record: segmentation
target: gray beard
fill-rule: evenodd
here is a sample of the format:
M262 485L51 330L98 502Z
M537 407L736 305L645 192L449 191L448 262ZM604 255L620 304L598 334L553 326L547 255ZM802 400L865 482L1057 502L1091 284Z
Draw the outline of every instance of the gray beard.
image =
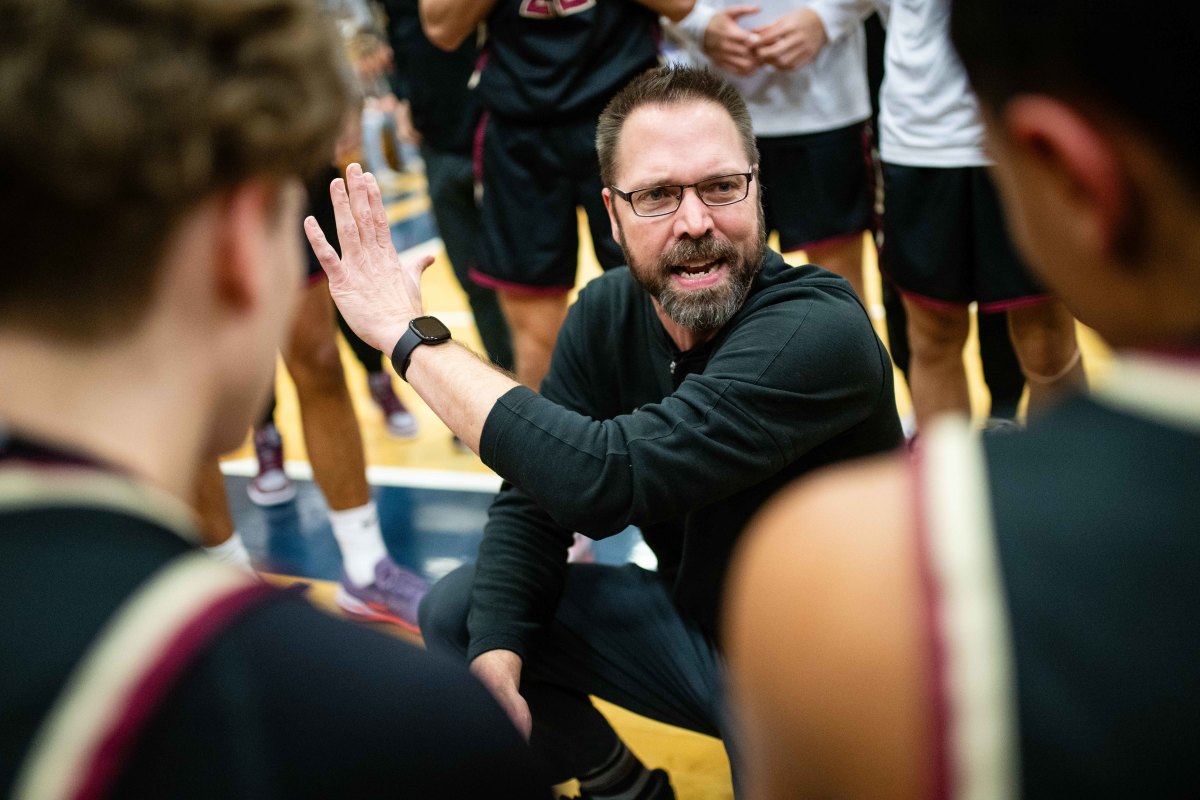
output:
M655 297L666 316L681 327L704 332L720 329L736 314L745 300L753 280L753 272L742 279L743 270L734 270L734 260L726 260L730 270L730 279L717 286L702 290L682 290L676 287L669 278L662 279L660 273L654 289L643 282L643 287ZM678 258L667 263L680 263Z
M651 297L655 298L667 317L680 326L700 332L715 331L728 323L743 305L756 275L761 269L766 247L765 221L760 203L759 210L759 230L756 250L740 249L732 243L715 239L711 234L697 239L681 239L648 267L633 263L621 225L618 224L620 243L634 278ZM685 262L700 261L725 260L730 278L720 285L701 290L681 290L671 281L671 266Z

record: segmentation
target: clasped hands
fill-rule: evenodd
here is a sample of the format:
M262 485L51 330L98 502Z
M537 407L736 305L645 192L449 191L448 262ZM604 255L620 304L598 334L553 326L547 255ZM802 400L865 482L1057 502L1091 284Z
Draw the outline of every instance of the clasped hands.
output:
M703 40L703 50L719 67L741 76L749 76L766 64L782 70L796 69L812 61L828 41L827 32L819 16L810 9L804 8L788 13L769 23L753 29L745 29L737 22L740 17L758 13L759 7L751 5L729 7L714 14L706 29Z

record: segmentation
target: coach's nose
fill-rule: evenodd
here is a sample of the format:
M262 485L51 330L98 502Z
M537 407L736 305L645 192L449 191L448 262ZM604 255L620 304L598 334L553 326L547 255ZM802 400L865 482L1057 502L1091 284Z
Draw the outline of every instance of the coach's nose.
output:
M680 238L685 235L697 239L713 231L713 221L710 207L702 202L696 191L695 187L688 187L684 191L680 206L675 213L674 228L675 238Z

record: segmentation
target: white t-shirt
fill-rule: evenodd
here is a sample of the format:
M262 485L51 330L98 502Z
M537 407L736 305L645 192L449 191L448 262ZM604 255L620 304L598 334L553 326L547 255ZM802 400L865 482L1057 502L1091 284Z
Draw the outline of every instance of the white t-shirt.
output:
M880 148L882 161L907 166L954 167L987 166L990 162L984 151L984 132L977 102L949 37L949 0L880 0L880 10L888 21L885 51L885 75L880 98Z
M738 18L738 23L748 30L768 24L786 13L805 7L811 8L822 20L830 41L814 61L798 69L783 71L768 65L747 78L721 72L743 94L751 115L755 134L759 136L782 136L831 130L867 120L871 112L866 73L865 46L861 10L849 9L845 0L758 0L759 13ZM709 63L702 53L703 34L714 13L724 8L744 4L744 0L698 0L689 16L677 24L677 28L693 45L693 53L700 63Z

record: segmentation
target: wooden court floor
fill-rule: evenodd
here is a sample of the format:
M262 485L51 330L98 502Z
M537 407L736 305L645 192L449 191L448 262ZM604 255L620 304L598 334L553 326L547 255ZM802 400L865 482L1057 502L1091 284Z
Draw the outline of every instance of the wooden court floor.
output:
M360 419L363 441L369 468L386 468L403 482L405 475L419 476L421 481L496 480L476 456L453 448L449 431L408 386L397 378L393 381L401 398L418 419L422 432L410 442L394 439L386 432L379 414L369 399L363 370L343 342L342 353L348 385ZM727 800L732 794L728 761L719 740L650 721L610 705L597 702L629 744L648 766L667 768L680 800ZM427 253L437 257L423 284L426 311L446 321L455 338L481 350L466 301L433 230L423 179L418 172L411 172L393 189L389 212L398 246L410 257ZM277 375L277 421L286 443L290 470L306 460L294 389L281 362ZM881 336L886 340L879 297L879 279L872 242L864 236L868 293L867 304ZM1109 361L1108 352L1100 340L1081 326L1080 336L1090 380L1102 380ZM973 333L965 351L974 414L981 415L988 406ZM580 224L580 286L599 273L585 224ZM333 611L333 583L308 579L308 595L316 605ZM225 459L227 472L243 474L253 454L248 441ZM902 376L896 372L897 404L902 416L911 409ZM802 263L804 254L789 254L790 263ZM294 577L273 575L273 580L292 582Z

